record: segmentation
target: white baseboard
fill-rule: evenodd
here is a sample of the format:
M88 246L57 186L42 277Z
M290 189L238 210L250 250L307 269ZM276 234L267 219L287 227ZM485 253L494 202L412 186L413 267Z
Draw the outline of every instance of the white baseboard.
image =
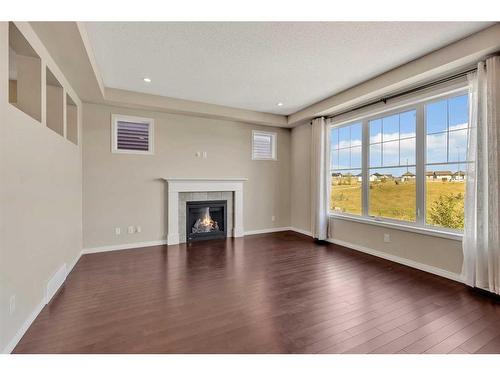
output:
M458 274L448 271L432 266L424 264L411 260L376 250L363 246L335 239L328 239L327 241L332 243L365 253L381 258L401 264L414 268L449 279L459 282L464 283L464 279L462 275Z
M465 281L462 275L451 272L432 266L424 264L418 262L379 251L366 247L344 241L333 239L329 239L326 241L336 244L358 251L363 252L378 257L401 264L414 268L459 282L464 283ZM250 231L255 233L246 232L245 234L270 233L276 231L289 230L312 237L312 232L294 227L286 227L284 228L273 228L262 231Z
M290 227L290 230L294 231L301 234L311 237L312 237L312 232L301 229L294 227Z
M26 320L16 334L2 351L3 354L7 354L11 353L33 322L42 310L46 304L46 298L45 296L35 308L34 310Z
M82 254L90 254L95 253L112 251L146 247L153 246L166 245L168 240L158 240L156 241L149 241L145 242L133 243L115 245L111 245L91 248L86 248L82 250Z
M34 321L48 302L62 285L81 257L82 253L80 252L71 263L69 267L66 267L66 263L56 272L55 276L51 279L53 282L49 282L46 289L46 294L20 328L15 335L7 345L0 353L9 354L16 346ZM62 270L64 270L64 274L62 274Z
M232 237L239 238L239 237L243 237L245 234L243 227L240 226L238 227L233 228L232 233Z
M277 227L275 228L271 228L254 230L246 231L244 233L245 236L250 235L261 234L277 232L293 230L292 229L291 227Z
M312 233L309 231L293 227L279 227L275 228L272 228L256 230L246 231L245 234L246 235L262 234L269 233L285 231L292 231L312 237Z
M66 277L70 274L80 259L82 255L82 251L80 251L80 252L74 260L75 261L71 262L67 270L67 274Z
M169 245L176 245L180 243L180 238L179 234L168 234L167 237L166 244Z
M135 243L131 243L115 245L110 245L83 249L81 254L90 254L95 253L129 249L147 247L152 246L167 245L169 240L158 240L156 241L151 241ZM298 229L290 227L278 227L274 228L271 228L255 230L245 231L243 235L250 235L270 233L276 232L287 231L294 231L311 236L311 233ZM175 243L179 245L179 242Z
M67 270L67 266L65 262L55 273L50 279L47 284L46 291L46 296L45 303L48 304L52 298L59 289L63 284L66 279L68 273Z

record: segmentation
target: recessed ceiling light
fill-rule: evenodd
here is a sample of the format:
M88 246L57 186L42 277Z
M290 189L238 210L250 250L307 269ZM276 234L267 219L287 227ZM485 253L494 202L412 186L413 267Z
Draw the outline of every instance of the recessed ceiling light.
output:
M143 81L147 83L151 83L151 79L147 77L145 77L144 79L143 77Z
M281 102L279 102L278 101L277 106L281 106L279 107L283 106L283 103Z

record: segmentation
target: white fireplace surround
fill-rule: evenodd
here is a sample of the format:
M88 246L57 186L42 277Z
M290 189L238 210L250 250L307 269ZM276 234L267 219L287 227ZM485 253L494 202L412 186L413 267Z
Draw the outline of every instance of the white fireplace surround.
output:
M184 192L222 192L226 191L234 193L233 199L234 205L233 209L234 213L234 225L232 233L228 230L228 236L239 237L244 236L243 219L243 183L249 179L246 178L163 178L167 183L167 191L168 221L167 244L173 245L179 244L180 240L178 214L179 216L179 193Z

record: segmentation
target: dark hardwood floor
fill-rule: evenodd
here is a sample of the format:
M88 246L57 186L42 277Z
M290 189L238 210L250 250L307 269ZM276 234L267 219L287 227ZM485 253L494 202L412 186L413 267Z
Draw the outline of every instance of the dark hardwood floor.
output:
M43 310L15 349L14 353L500 353L500 302L477 293L462 284L335 245L322 245L292 231L272 234L248 236L243 239L217 240L177 246L162 246L86 255L82 257L59 293Z

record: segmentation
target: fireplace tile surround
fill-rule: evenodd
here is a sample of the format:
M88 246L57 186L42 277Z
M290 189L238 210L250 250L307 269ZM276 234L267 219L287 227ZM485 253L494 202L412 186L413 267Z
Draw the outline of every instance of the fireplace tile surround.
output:
M247 178L220 178L216 179L206 178L164 178L167 184L167 205L168 217L167 240L167 245L175 245L186 241L185 214L186 216L186 201L214 200L221 199L227 200L228 219L227 228L227 237L241 237L244 235L243 222L243 185Z
M217 200L227 200L227 219L226 226L228 234L233 230L233 192L228 191L224 192L220 192L198 192L194 193L190 192L179 192L179 199L178 209L179 215L179 242L182 243L186 242L187 235L186 230L186 202L191 202Z

